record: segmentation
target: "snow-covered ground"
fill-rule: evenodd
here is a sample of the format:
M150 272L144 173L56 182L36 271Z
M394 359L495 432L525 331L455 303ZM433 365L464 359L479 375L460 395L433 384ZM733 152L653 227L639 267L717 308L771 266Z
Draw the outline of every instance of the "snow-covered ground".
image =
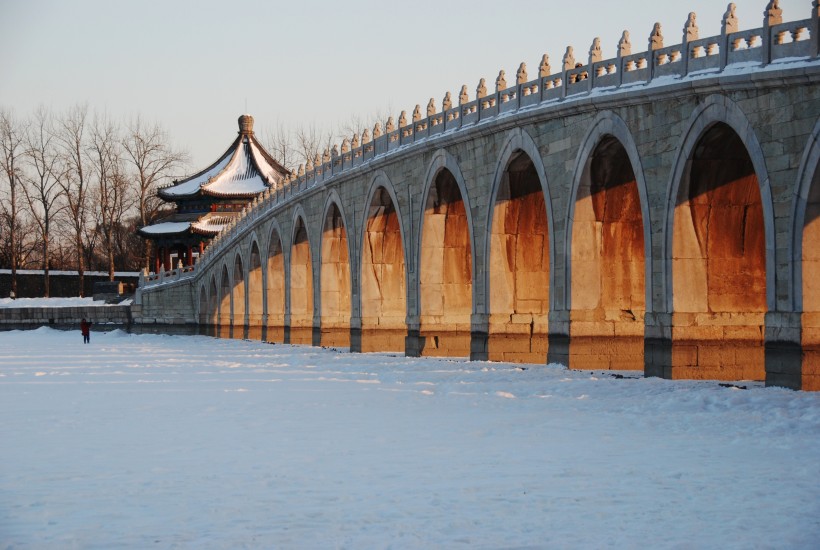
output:
M510 548L817 548L820 543L820 395L749 385L746 390L710 382L677 382L568 371L558 366L518 367L506 364L407 358L202 337L93 333L91 345L82 345L80 333L43 329L0 333L0 548Z

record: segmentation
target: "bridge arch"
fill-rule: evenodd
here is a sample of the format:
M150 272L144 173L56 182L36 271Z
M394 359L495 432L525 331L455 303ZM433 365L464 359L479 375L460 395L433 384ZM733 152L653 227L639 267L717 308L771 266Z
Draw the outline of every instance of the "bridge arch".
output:
M351 249L350 228L341 199L335 189L331 189L326 199L322 216L321 236L319 240L320 261L320 292L318 296L322 335L321 340L322 345L343 346L350 346L350 322L352 306L351 258L354 257Z
M245 274L244 267L246 264L243 259L240 246L235 255L233 270L231 296L232 307L231 324L235 326L245 326L246 301L247 297Z
M488 315L488 358L494 360L517 361L541 363L546 360L548 340L548 314L554 307L555 293L550 291L554 284L555 249L552 205L547 178L538 148L531 136L519 127L508 132L497 162L490 196L484 259L484 295L488 297L484 306Z
M407 261L406 232L404 228L404 220L393 184L383 171L379 170L372 176L364 205L360 242L360 288L359 297L362 331L362 351L404 351L407 332Z
M800 312L801 322L800 343L803 349L801 371L801 388L807 390L820 390L820 283L815 275L820 271L820 119L814 127L803 153L798 175L792 218L793 222L791 252L793 311Z
M652 263L649 204L645 179L640 156L632 134L623 119L610 110L598 115L587 132L576 157L573 181L568 204L567 227L565 234L565 303L570 312L570 364L575 368L590 368L643 369L643 353L644 317L646 311L652 311L651 267Z
M418 298L420 321L420 334L424 339L422 355L470 356L471 315L475 313L475 286L473 282L476 271L475 240L470 199L463 175L455 157L442 148L433 154L426 171L419 216L419 234L416 240L416 262L418 276L414 280L414 293Z
M208 323L215 326L219 323L218 314L218 289L216 275L217 274L213 273L211 275L209 289L208 316Z
M715 125L721 123L727 125L738 136L750 158L756 176L760 195L765 233L766 269L766 302L769 310L775 310L775 262L774 218L771 189L765 159L758 139L753 128L740 108L727 97L720 95L713 95L704 99L702 104L697 107L690 117L689 125L682 135L677 157L670 174L669 193L667 197L664 248L664 286L665 308L667 312L673 313L672 264L672 254L674 230L675 208L680 195L682 181L691 169L690 160L696 146L705 132Z
M817 192L817 182L820 177L820 120L818 120L813 129L803 153L797 176L797 185L796 194L793 202L792 227L791 261L792 272L791 276L793 304L795 311L804 311L804 297L805 287L804 274L806 270L804 252L806 233L806 225L812 223L812 195Z
M672 169L666 213L664 259L665 307L672 315L673 377L752 379L765 379L764 348L765 312L775 310L775 239L772 199L765 159L754 129L740 108L725 96L708 96L692 113L689 126L682 136L677 159Z
M218 323L221 326L230 326L232 320L231 316L232 312L232 294L231 290L232 286L231 282L230 273L227 263L223 261L221 265L221 272L219 296Z
M247 275L246 279L247 293L247 324L250 326L261 326L264 311L264 304L263 300L264 288L264 281L261 256L258 236L254 230L251 236L247 265Z
M313 272L311 244L308 228L306 221L307 217L301 204L297 204L293 211L288 275L289 301L288 313L290 314L290 343L297 344L312 344L312 339L314 312L314 295Z
M283 247L281 227L275 218L273 218L268 232L267 247L263 274L264 283L264 299L268 341L284 342L285 334L287 293L285 271L287 250Z
M196 317L200 325L205 325L208 321L208 305L207 282L204 282L199 285L199 290L198 294L199 298L197 306Z

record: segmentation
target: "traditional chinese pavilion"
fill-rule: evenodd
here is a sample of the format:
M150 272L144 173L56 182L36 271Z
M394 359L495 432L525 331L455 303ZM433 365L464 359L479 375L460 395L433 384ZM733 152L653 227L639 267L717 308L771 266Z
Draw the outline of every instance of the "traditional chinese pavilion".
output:
M249 115L243 115L238 118L239 128L238 136L224 154L208 168L182 180L175 180L173 184L158 191L158 196L165 201L175 203L176 209L173 214L150 225L140 228L137 233L154 243L154 272L159 272L161 265L166 269L173 269L180 261L185 265L192 265L209 241L230 223L253 198L271 188L278 188L289 171L269 155L254 136L253 127L254 118Z

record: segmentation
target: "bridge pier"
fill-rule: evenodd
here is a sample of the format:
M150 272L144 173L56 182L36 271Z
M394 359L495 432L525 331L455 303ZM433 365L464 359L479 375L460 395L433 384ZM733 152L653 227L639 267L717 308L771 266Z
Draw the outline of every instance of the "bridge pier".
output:
M405 338L405 357L421 357L424 347L426 338L421 336L418 328L414 329L408 328L406 337Z
M801 344L801 314L796 312L770 312L766 314L765 345L766 385L798 389L802 389L803 351Z
M570 312L565 310L551 312L549 316L548 350L546 360L547 364L555 363L559 363L570 367Z
M361 353L362 349L362 339L361 318L357 316L351 316L350 323L350 351L356 353Z
M644 352L644 376L672 379L672 315L668 313L660 313L646 312L645 317Z
M489 317L485 314L472 314L471 319L470 352L470 361L485 361L489 360Z

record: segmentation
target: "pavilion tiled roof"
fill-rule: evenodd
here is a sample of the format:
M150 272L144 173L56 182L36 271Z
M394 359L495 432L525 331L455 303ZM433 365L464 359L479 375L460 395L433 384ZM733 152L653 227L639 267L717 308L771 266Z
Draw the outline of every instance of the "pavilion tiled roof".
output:
M176 201L196 198L204 195L212 197L250 199L270 188L277 188L282 180L289 172L266 152L253 133L253 118L249 115L242 115L239 119L239 135L219 159L207 168L158 191L158 195L163 199L169 201Z

